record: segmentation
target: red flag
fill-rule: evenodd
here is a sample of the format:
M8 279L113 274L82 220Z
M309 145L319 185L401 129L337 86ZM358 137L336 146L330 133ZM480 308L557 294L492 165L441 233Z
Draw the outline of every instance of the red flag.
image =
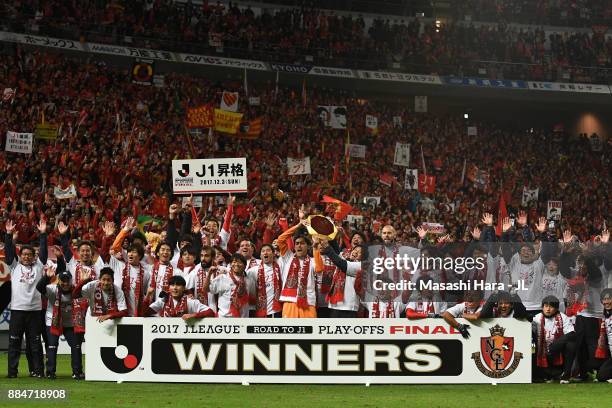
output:
M200 225L200 223L199 219L197 215L197 213L194 206L191 207L192 225Z
M502 227L503 219L507 217L508 215L505 199L505 194L501 193L500 196L498 210L498 220L496 228L496 234L497 236L501 236L502 232Z
M420 174L418 176L418 191L422 193L434 193L435 191L436 178L435 176Z
M340 176L340 167L338 162L337 160L334 166L332 180L332 184L337 184Z
M390 187L396 183L397 183L397 181L396 177L395 177L389 173L384 173L379 176L379 182L384 185Z
M322 202L331 204L335 207L334 216L335 220L339 221L343 220L352 210L354 208L350 205L330 196L324 195Z

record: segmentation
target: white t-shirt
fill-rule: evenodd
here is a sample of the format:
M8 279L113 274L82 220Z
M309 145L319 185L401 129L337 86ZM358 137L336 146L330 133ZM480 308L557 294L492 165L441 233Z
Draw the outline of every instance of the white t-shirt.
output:
M311 256L308 262L310 262L307 280L307 291L306 295L308 304L310 306L316 306L317 302L316 293L315 270L315 261ZM281 270L281 275L284 289L292 262L295 256L294 251L287 250L286 254L277 259ZM284 302L297 303L297 296L283 296L281 291L280 301ZM304 259L299 259L300 267L303 267L304 263Z
M334 274L340 273L345 274L344 296L343 301L335 303L328 302L328 306L330 309L341 310L356 311L359 309L360 301L355 289L356 275L361 268L357 269L357 265L361 265L361 262L350 262L347 260L347 273L350 270L350 275L342 271L338 267ZM321 255L325 264L333 264L330 258L325 255ZM333 283L333 276L332 281Z
M200 282L198 278L199 272L202 269L201 264L198 264L189 274L187 278L187 284L186 288L194 291L194 296L198 286ZM216 299L215 295L209 291L207 296L208 300L208 306L215 312L217 312L217 308Z
M523 280L523 286L527 289L516 291L526 309L532 311L541 309L542 289L542 279L544 272L545 266L540 258L529 264L522 264L519 253L513 255L509 265L509 269L511 273L513 284Z
M228 272L224 273L221 273L211 280L210 288L210 292L218 295L218 317L224 317L228 318L235 317L230 313L231 300L231 296L234 289L235 285ZM248 302L240 308L240 317L249 317L249 305ZM245 280L247 293L252 293L253 289L252 288L253 283L252 279L245 275Z
M77 282L77 278L76 273L77 265L81 264L81 268L84 269L91 270L92 267L95 274L96 278L99 278L100 272L106 265L103 260L99 255L94 263L91 268L83 264L79 261L72 257L70 261L67 264L67 270L71 273L74 282Z
M191 298L187 298L187 310L186 314L191 314L198 313L210 310L210 308L197 300ZM149 306L151 309L160 314L164 307L165 299L159 298ZM172 306L176 308L177 302L173 297L170 301L172 302Z
M155 299L159 297L159 295L163 288L164 277L169 266L159 263L159 267L157 271L157 276L155 292ZM186 279L181 269L173 267L173 276L181 276ZM151 269L151 281L154 277L152 276L155 269L154 265Z
M42 310L41 295L36 288L38 281L42 278L44 270L44 266L37 257L32 266L25 266L17 261L17 257L13 262L10 266L11 272L11 310L24 311L38 311Z
M610 353L612 356L612 315L605 319L605 327L607 335L608 344Z
M554 340L557 332L557 326L555 317L549 317L545 318L542 313L538 313L533 319L532 324L533 330L537 335L539 341L540 331L540 327L542 319L544 318L544 325L545 338L547 349L548 349ZM567 334L574 331L574 326L571 321L569 317L562 313L560 313L562 321L563 330L563 334Z
M82 288L82 297L88 300L89 304L89 315L93 317L93 310L95 306L95 293L96 285L100 281L97 280L86 283ZM117 302L117 310L120 311L126 310L127 308L123 292L119 286L113 284L116 298ZM109 294L103 290L102 292L104 308L104 312L107 313L107 306L109 299Z
M141 268L130 265L129 271L130 285L130 290L128 296L127 302L129 306L128 311L128 316L137 316L136 309L135 296L136 284ZM114 272L114 284L122 289L123 286L123 271L125 267L125 263L112 255L109 264ZM142 286L141 290L142 298L146 295L147 290L150 284L151 273L152 267L149 265L144 265L143 268L144 273Z
M281 310L274 310L274 273L272 265L264 264L264 272L266 293L267 315L273 314ZM249 294L257 299L257 282L260 265L257 265L246 270L246 273L249 280L252 284L250 285L253 292ZM283 287L280 275L278 278L278 283L279 287ZM255 308L256 310L256 303Z
M441 314L446 310L447 306L446 302L445 302L440 299L436 300L414 300L409 302L406 309L411 309L417 313L432 313Z
M464 312L470 314L474 314L481 311L482 309L482 304L478 304L480 305L475 309L471 309L467 308L467 306L465 302L463 302L455 305L445 310L455 318L459 318L463 317Z
M558 299L562 300L565 298L567 287L567 282L565 278L559 273L555 275L550 275L549 273L545 272L542 278L542 296L543 298L550 295L554 296ZM565 303L561 301L559 311L563 313L565 312Z

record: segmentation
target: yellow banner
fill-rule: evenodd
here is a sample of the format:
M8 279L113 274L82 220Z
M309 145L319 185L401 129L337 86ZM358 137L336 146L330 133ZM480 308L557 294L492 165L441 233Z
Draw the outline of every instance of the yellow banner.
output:
M231 134L235 134L238 132L243 114L241 113L230 112L219 109L215 109L215 130L221 132Z
M57 138L58 130L59 126L55 124L45 123L36 124L35 133L36 138L53 140Z

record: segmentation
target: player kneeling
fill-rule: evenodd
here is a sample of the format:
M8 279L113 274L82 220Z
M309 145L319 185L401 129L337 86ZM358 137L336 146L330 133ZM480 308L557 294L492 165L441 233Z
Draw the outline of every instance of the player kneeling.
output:
M159 297L155 302L151 303L151 298L154 292L154 288L150 288L144 301L145 316L176 317L180 317L184 320L208 317L215 317L214 311L207 306L195 299L189 298L185 295L186 281L182 276L173 276L169 281L169 293L162 292Z
M546 296L542 301L542 312L537 314L532 320L532 333L536 348L536 357L533 366L533 374L534 382L549 381L561 372L559 379L561 384L568 384L570 378L572 365L576 354L576 335L573 324L567 316L559 311L559 299L553 296Z

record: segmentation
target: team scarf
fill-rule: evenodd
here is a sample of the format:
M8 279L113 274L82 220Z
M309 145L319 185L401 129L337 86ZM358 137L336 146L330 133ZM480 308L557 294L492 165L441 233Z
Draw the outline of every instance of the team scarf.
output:
M230 270L229 276L233 282L234 286L232 290L230 304L230 312L233 317L241 317L241 308L249 303L249 297L247 291L245 277L245 275L237 276Z
M60 336L63 334L62 309L61 299L62 295L62 291L60 285L58 284L54 302L52 309L52 315L50 333L56 336ZM85 317L83 311L80 307L71 307L71 317L74 333L85 333Z
M85 298L72 298L72 306L73 314L77 314L78 316L85 316L87 310L89 306L89 301ZM82 262L78 261L75 269L75 273L74 282L75 286L79 286L81 283L81 272L83 268ZM74 326L75 333L85 333L84 322L84 317L83 318L83 323L79 322L79 326ZM90 271L89 280L95 280L96 278L95 268L93 265L89 267Z
M432 300L423 301L422 299L416 302L416 308L415 312L420 313L428 314L433 313L435 313L434 304ZM427 305L427 307L424 306Z
M588 283L583 276L576 276L576 277L567 281L567 299L568 305L566 308L566 316L572 316L577 315L581 311L587 307L588 291Z
M203 304L207 306L209 305L208 298L208 290L205 290L204 284L205 284L208 269L201 266L197 273L197 280L195 298Z
M94 293L94 306L92 312L92 316L101 316L118 311L117 300L115 294L114 285L112 285L106 302L104 300L102 285L101 281L98 281L95 288Z
M141 315L140 310L143 293L142 289L143 285L144 275L144 270L143 265L139 263L139 269L135 287L134 292L135 303L134 307L135 313L134 317L140 317ZM124 294L126 302L128 305L128 310L130 310L129 299L130 299L129 295L131 288L130 265L126 262L125 266L122 273L122 290Z
M283 296L296 298L298 307L302 307L305 308L309 306L307 298L307 290L308 278L310 270L310 257L306 255L302 266L300 266L300 261L298 257L294 255L290 266L286 282L281 294Z
M393 300L397 297L397 291L380 291L380 295L376 297L375 301L372 305L372 309L371 318L379 318L383 317L388 318L394 318L400 316L395 316L395 309ZM385 316L381 316L380 302L382 301L386 304L386 311Z
M610 355L610 351L608 343L606 328L606 321L612 314L608 314L604 310L604 318L599 320L600 325L598 341L597 348L595 354L595 359L607 359Z
M317 286L318 291L321 295L325 295L326 300L330 292L333 282L335 272L338 268L332 264L330 259L325 257L324 264L324 268L322 272L317 275L320 281L320 282Z
M263 260L258 268L257 279L257 289L256 312L256 317L267 317L267 296L264 267L265 267ZM273 261L272 266L273 271L272 276L274 289L273 306L273 312L277 312L281 310L279 299L280 295L280 268L277 263Z
M326 297L327 302L335 305L344 301L344 295L346 280L346 274L338 269L334 273L330 290Z
M537 358L536 363L538 367L544 368L548 367L547 353L548 349L546 342L545 325L546 317L542 314L539 333L538 342ZM562 318L560 313L557 313L554 317L555 321L556 329L554 336L554 341L563 335L563 323ZM554 357L553 365L558 366L563 364L563 358L561 353L557 353Z
M184 293L179 301L174 301L173 296L168 295L164 302L164 305L162 310L161 317L180 317L187 313L188 311L187 297Z
M169 288L169 281L173 276L173 268L170 262L166 265L166 270L162 282L162 291L168 292ZM158 273L160 266L160 262L156 261L153 268L151 280L150 287L157 290L157 279Z

